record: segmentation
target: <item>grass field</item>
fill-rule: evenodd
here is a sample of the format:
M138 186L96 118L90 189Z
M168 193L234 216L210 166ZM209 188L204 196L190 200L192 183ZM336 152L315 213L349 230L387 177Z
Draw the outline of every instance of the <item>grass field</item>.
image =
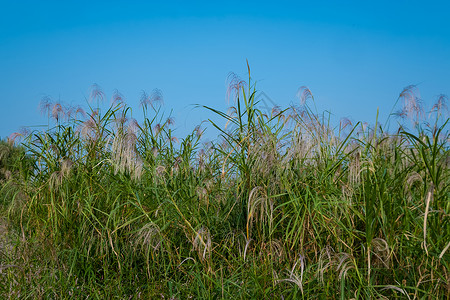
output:
M42 103L49 118L49 129L23 135L21 144L3 141L0 145L0 297L7 299L23 298L130 299L240 299L245 298L304 299L448 299L450 292L450 250L449 151L448 112L444 95L431 110L424 110L415 96L413 87L406 88L400 95L397 105L401 110L386 122L377 121L371 125L343 120L338 124L331 124L329 116L313 110L314 99L309 89L303 87L299 106L282 110L276 107L270 112L260 111L255 96L256 88L250 77L246 83L235 78L231 83L235 103L227 113L208 107L198 108L215 112L224 122L208 123L221 133L213 142L202 143L202 128L197 128L185 138L176 138L172 130L172 119L165 118L158 101L148 96L141 104L145 117L140 123L131 117L131 109L117 97L109 109L102 112L96 109L104 94L99 90L92 95L92 106L85 111L65 108L59 103Z

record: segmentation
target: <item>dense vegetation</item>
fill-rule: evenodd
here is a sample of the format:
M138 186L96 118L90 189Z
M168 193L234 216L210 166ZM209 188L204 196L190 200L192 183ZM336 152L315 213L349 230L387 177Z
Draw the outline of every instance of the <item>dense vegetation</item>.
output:
M270 112L261 111L255 98L255 86L250 80L246 83L234 78L232 84L236 104L227 113L204 107L222 117L227 124L211 123L221 134L214 142L202 143L202 128L197 128L188 136L179 140L173 136L170 118L164 119L159 100L146 96L141 103L145 118L141 123L131 118L131 110L117 94L114 102L103 114L93 106L89 111L66 109L59 103L43 103L52 124L47 130L33 132L24 137L21 148L4 142L0 146L0 234L0 294L2 298L165 298L178 299L201 298L320 298L343 299L448 297L450 290L450 228L448 118L444 95L425 116L412 86L407 88L398 97L404 108L385 124L353 124L345 119L333 129L326 114L319 114L308 106L314 100L308 88L302 88L302 105L283 110L275 108ZM388 123L402 122L412 127L388 132ZM92 95L92 103L100 102L105 95L97 88Z

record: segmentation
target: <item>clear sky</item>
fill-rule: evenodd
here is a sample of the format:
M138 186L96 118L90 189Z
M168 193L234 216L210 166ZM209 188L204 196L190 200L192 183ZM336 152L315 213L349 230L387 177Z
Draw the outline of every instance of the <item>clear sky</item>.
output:
M338 117L348 117L354 121L363 120L373 124L378 106L383 119L387 116L402 89L411 84L417 84L425 105L430 107L440 93L450 95L450 3L446 1L343 1L244 1L154 1L0 1L0 137L4 138L22 126L45 124L47 119L39 114L39 103L44 95L71 105L85 104L92 84L97 83L110 98L116 88L125 96L126 102L137 110L142 90L149 92L156 88L162 91L167 113L172 109L176 127L181 137L209 115L204 109L194 109L194 104L202 104L224 109L228 106L226 99L226 78L233 71L245 79L248 59L257 87L283 108L299 101L295 96L300 86L308 86L314 94L318 110L328 110Z

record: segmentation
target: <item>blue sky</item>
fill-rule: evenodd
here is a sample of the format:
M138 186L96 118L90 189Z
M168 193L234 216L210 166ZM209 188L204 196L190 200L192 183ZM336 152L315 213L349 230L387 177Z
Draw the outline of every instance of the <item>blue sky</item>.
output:
M448 20L450 5L445 1L351 1L241 2L127 1L23 1L0 1L0 102L0 137L4 138L21 127L45 124L47 119L39 114L39 102L45 95L71 105L85 105L92 84L97 83L109 98L117 88L125 97L127 103L137 111L142 90L149 92L156 88L162 90L167 114L172 110L178 135L183 136L210 115L205 110L193 108L196 103L226 110L226 80L229 73L234 72L246 79L247 58L258 89L270 97L274 103L286 107L299 101L295 96L299 87L308 86L314 94L319 111L329 110L337 117L348 117L354 121L363 120L373 124L378 106L382 120L386 118L402 89L411 84L417 84L424 104L430 108L440 93L450 95L450 24Z

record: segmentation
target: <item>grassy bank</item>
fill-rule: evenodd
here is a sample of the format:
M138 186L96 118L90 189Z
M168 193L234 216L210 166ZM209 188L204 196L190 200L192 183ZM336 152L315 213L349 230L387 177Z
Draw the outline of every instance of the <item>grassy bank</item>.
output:
M101 112L93 107L87 111L66 109L57 103L46 106L51 126L46 131L34 132L25 137L22 150L5 143L1 144L2 157L1 189L0 296L7 298L171 298L176 299L223 298L227 299L260 298L411 299L429 296L445 299L450 294L450 228L448 118L444 96L425 116L414 96L412 87L405 89L398 99L403 108L391 122L389 132L386 124L354 124L344 120L333 127L327 116L309 108L315 99L305 87L301 95L302 105L283 110L276 108L269 112L259 110L255 98L255 87L250 80L246 83L235 79L232 83L236 104L227 113L206 107L198 108L216 112L227 125L211 123L221 133L214 142L202 143L202 128L197 128L185 138L174 138L170 120L164 117L157 99L145 98L141 104L145 117L141 123L131 118L131 109L117 97L109 109ZM412 129L391 129L403 116ZM98 91L93 96L93 104L100 100L102 93Z

